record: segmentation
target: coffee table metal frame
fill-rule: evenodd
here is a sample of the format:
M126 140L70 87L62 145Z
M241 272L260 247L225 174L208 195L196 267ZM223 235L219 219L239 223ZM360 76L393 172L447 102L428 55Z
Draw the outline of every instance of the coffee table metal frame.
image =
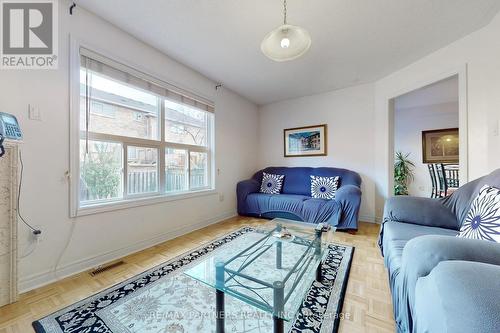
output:
M262 247L270 237L275 237L274 234L282 231L282 225L278 222L276 227L267 234L267 236L254 243L228 260L224 261L216 262L216 333L224 333L224 319L225 315L224 304L224 295L227 290L227 283L231 281L235 282L241 287L254 290L256 289L269 288L273 290L273 302L272 306L262 298L260 299L251 298L237 290L231 289L230 294L245 300L248 303L264 309L273 314L274 328L275 333L284 333L284 309L285 305L303 276L309 268L312 261L319 261L316 271L316 281L322 280L321 272L322 268L322 248L321 237L323 232L327 230L321 223L315 228L315 237L311 240L298 237L294 237L290 242L305 246L305 251L285 277L284 279L270 283L244 273L242 271L263 254L272 248L273 243ZM282 240L276 237L276 269L282 269ZM245 260L237 270L226 267L232 262L237 259L243 257L252 258L247 261ZM263 287L247 287L235 280L236 276L253 282ZM297 274L287 294L285 294L285 286L291 276L296 273Z

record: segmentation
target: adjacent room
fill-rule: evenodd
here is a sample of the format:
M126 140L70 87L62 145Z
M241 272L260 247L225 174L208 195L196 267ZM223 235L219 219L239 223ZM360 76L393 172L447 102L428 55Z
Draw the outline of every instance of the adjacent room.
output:
M402 168L395 168L395 195L407 195L421 197L446 197L459 187L460 161L458 76L452 77L402 95L394 99L394 139L395 163L399 164ZM403 172L410 168L412 172ZM462 132L466 132L465 126ZM462 161L462 167L466 162Z
M166 0L0 0L0 333L446 333L500 333L500 16L499 0L350 0Z

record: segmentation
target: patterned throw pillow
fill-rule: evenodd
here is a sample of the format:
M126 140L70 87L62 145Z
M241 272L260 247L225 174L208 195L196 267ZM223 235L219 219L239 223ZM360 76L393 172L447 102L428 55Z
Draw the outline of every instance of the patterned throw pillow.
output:
M481 189L478 195L472 203L470 209L457 237L494 241L500 244L500 190L496 188L485 185Z
M263 172L263 176L260 191L261 193L274 194L279 194L281 191L283 183L284 177L284 175L270 174Z
M338 186L339 178L338 176L334 177L328 177L312 176L311 174L311 194L312 198L329 199L334 199Z

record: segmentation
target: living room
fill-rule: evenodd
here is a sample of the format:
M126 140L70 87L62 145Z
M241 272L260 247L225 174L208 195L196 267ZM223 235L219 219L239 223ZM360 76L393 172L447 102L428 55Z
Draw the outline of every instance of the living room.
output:
M300 332L496 332L500 330L498 291L500 278L499 214L492 211L486 234L459 237L486 195L498 205L500 196L492 197L500 183L499 125L500 117L500 3L495 0L461 1L441 0L365 2L357 1L151 1L145 6L133 1L1 1L3 29L0 79L3 145L6 153L0 160L2 199L0 203L0 332ZM439 198L395 195L395 101L401 96L451 78L456 78L459 160L434 159L432 163L458 164L460 186ZM227 263L222 275L235 282L221 287L212 251L232 257L246 252L258 235L266 235L264 250L250 253L238 270ZM261 258L273 261L273 269L248 272ZM283 302L277 302L281 290L268 281L275 274L285 282ZM489 281L470 286L471 269ZM169 271L172 264L189 255L188 266ZM442 254L444 265L432 260L443 247L457 252ZM425 298L438 293L441 275L450 281L440 296ZM244 292L232 289L234 283L254 287ZM312 252L311 256L295 255L296 248ZM258 282L275 294L261 294ZM467 263L459 267L446 267L452 261ZM451 279L447 269L465 278Z

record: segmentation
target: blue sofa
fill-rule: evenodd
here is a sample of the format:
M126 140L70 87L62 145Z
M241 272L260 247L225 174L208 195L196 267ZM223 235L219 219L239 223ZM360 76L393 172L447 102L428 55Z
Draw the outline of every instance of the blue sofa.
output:
M274 218L279 217L313 223L327 222L339 229L358 230L358 217L361 200L361 178L358 173L346 169L322 167L318 168L302 167L269 167L255 173L251 179L239 182L237 186L237 208L240 215ZM340 177L339 187L336 193L335 199L329 200L311 198L311 175L318 176ZM281 194L268 194L260 193L260 189L263 172L284 175L284 180Z
M500 244L488 241L460 238L456 237L473 201L484 184L500 188L500 169L486 176L471 182L463 186L449 197L442 199L434 199L410 197L395 197L387 200L379 240L379 244L388 271L397 331L401 333L413 332L440 333L446 332L461 333L481 332L486 333L500 332Z

